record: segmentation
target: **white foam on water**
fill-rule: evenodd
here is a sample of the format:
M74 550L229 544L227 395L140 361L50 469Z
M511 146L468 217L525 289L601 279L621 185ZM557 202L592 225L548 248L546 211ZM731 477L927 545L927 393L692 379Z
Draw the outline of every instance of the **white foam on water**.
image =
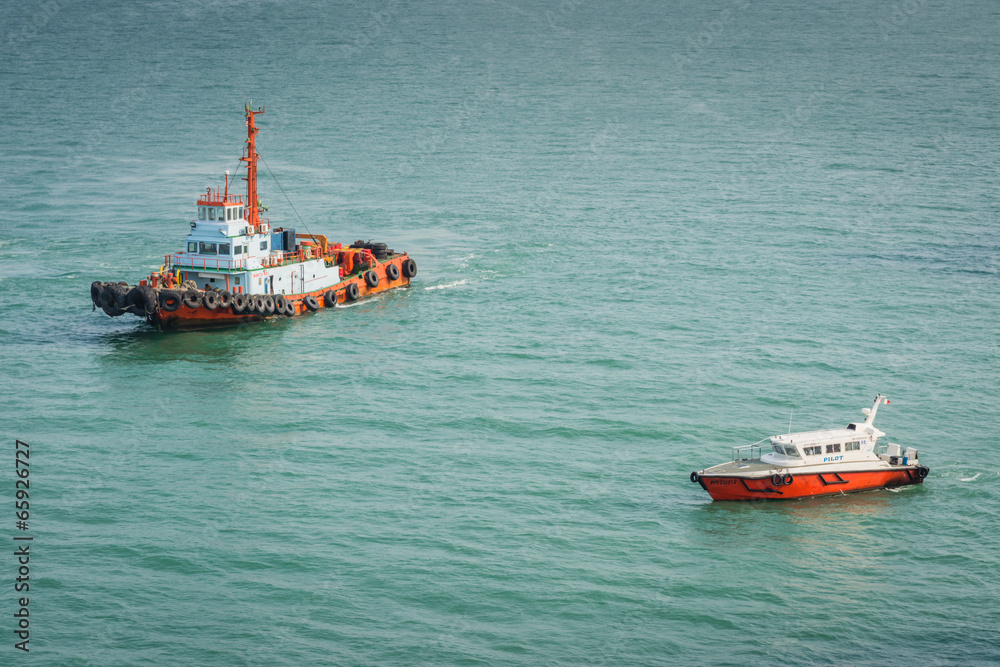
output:
M968 478L960 478L960 481L967 482L975 481L976 479L980 477L982 473L980 472L981 473L977 473L973 476Z
M463 285L468 283L468 279L463 279L458 281L441 285L428 286L423 289L428 290L446 289L455 287Z

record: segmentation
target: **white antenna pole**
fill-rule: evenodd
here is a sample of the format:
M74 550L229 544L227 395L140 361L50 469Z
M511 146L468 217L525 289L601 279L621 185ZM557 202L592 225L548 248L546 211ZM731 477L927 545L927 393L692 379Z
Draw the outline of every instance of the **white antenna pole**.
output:
M788 433L790 435L791 428L792 422L792 417L794 413L794 408L791 409L791 410L789 422Z

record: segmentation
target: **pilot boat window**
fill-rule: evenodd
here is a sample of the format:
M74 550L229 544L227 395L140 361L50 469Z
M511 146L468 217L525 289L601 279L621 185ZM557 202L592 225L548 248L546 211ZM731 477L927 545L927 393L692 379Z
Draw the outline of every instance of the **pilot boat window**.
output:
M798 453L796 448L793 446L785 446L785 453L790 456L797 457L798 457Z
M781 445L773 445L773 448L776 453L782 454L785 452L784 451Z
M217 244L213 243L200 242L200 247L199 254L209 254L213 255L217 254Z
M216 220L216 210L213 206L208 209L209 218L210 222Z
M198 243L196 242L189 241L187 245L187 251L190 253L197 253L198 249Z
M860 442L850 442L845 444L845 451L860 451Z
M804 453L807 455L820 455L822 452L822 446L813 446L811 447L804 447Z
M203 207L199 207L199 219L202 220L206 220L206 207L202 206Z
M841 447L839 443L837 444L826 445L826 453L838 453L841 451Z
M218 249L218 254L223 255L230 255L230 244L225 243L223 244L219 244Z

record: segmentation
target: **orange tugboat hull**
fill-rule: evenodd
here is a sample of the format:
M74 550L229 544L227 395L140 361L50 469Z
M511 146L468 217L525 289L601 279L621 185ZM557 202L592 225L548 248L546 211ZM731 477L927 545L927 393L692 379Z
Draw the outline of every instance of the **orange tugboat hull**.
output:
M752 500L764 498L777 499L793 499L856 492L881 488L923 483L920 465L885 470L827 473L805 473L791 476L791 483L775 484L771 478L747 478L739 476L701 476L697 481L709 493L713 500Z
M209 310L203 307L192 308L182 303L177 310L170 312L160 309L149 317L149 321L161 330L200 329L238 324L244 322L260 321L276 315L266 316L258 313L248 314L237 314L229 308L220 308ZM392 289L409 286L411 279L403 274L402 265L408 258L408 254L402 254L371 269L379 276L378 284L372 288L366 283L363 272L355 275L336 286L337 304L349 301L345 288L351 284L357 285L360 299ZM308 293L284 296L295 309L296 316L310 311L303 301L306 297L311 296L316 299L319 308L325 308L324 295L331 289L325 289ZM386 273L386 267L394 264L399 272L398 279L390 281Z

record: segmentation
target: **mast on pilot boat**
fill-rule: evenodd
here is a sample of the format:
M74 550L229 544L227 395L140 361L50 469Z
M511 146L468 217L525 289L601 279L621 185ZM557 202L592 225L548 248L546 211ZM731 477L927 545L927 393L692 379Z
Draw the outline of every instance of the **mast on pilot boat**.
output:
M866 415L865 424L872 427L879 406L883 403L888 404L890 403L889 399L878 393L874 401L873 407L869 409L863 409L862 412Z

